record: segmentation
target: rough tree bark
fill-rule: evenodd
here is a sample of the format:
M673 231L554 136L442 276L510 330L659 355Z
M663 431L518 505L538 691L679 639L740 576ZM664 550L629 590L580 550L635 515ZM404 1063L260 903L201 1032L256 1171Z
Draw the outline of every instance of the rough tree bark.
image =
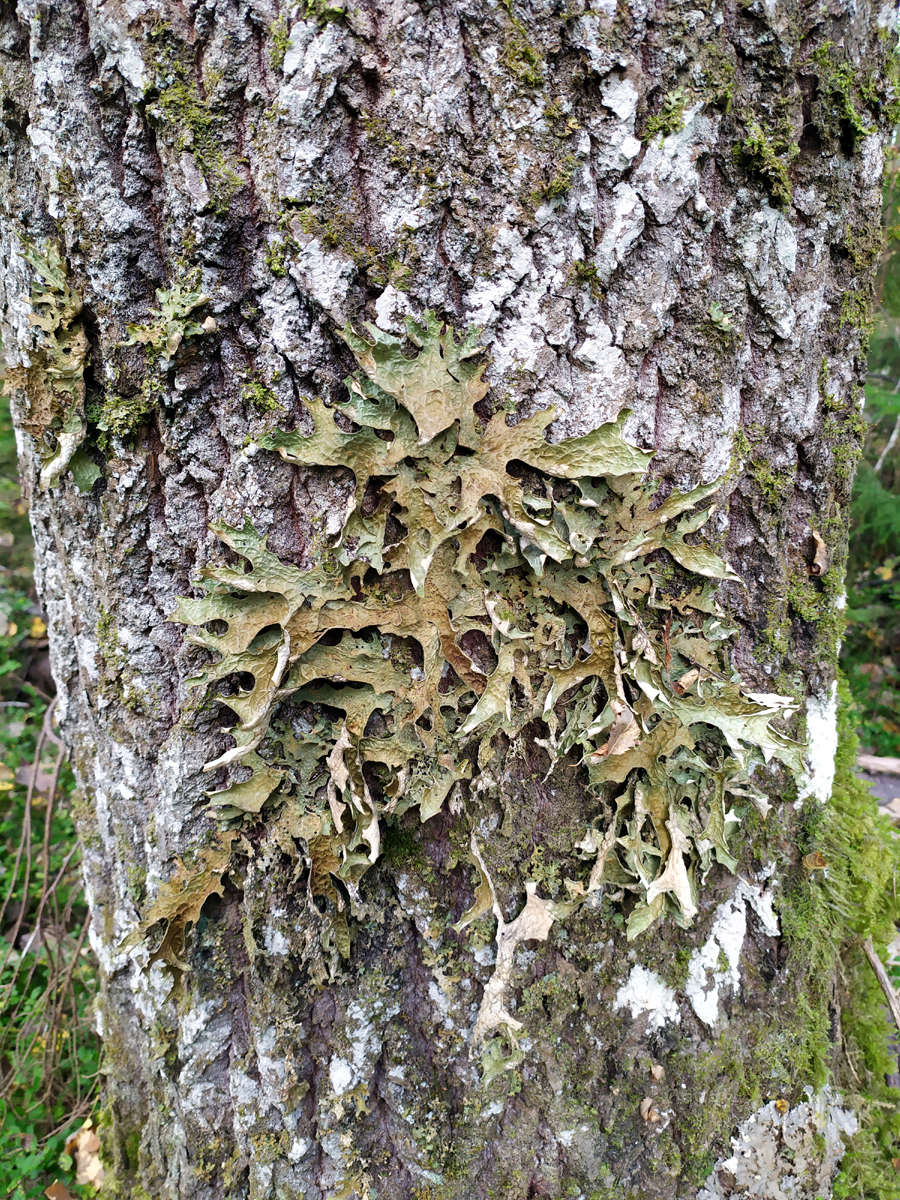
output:
M745 0L696 6L605 0L421 0L243 0L3 0L0 39L3 340L19 428L64 730L81 787L78 817L103 991L97 1007L108 1063L105 1142L112 1192L133 1197L445 1197L778 1195L773 1179L796 1179L794 1196L825 1196L849 1117L813 1073L801 1047L829 1033L791 943L779 935L792 887L809 886L797 850L808 810L829 795L834 747L834 677L849 487L858 444L871 268L879 252L881 148L895 94L887 74L895 13L872 5ZM325 775L282 776L258 813L209 812L207 764L232 745L211 692L187 683L210 658L171 617L181 597L201 597L198 568L239 558L209 528L250 522L281 561L307 572L334 553L352 486L347 468L300 465L260 445L277 429L310 433L310 411L347 403L345 380L361 360L338 334L367 320L396 335L428 309L456 331L478 326L490 390L477 406L479 431L496 412L506 428L555 404L551 441L587 434L627 410L626 442L656 452L648 473L662 500L721 480L703 535L742 580L721 582L717 601L738 630L727 653L745 691L795 697L800 712L774 705L774 729L809 743L806 773L795 785L787 752L755 767L758 800L733 798L742 824L729 826L736 875L707 855L691 924L689 897L631 942L625 930L641 888L589 887L585 830L608 828L622 787L587 786L605 737L649 738L656 717L629 684L612 733L554 760L550 716L483 733L436 815L382 815L380 856L357 882L338 882L340 856L318 866L303 808L326 796ZM479 692L512 625L502 615L461 643ZM498 956L512 971L498 998L508 1012L480 1043L472 1031ZM679 667L722 681L700 636ZM528 883L543 922L510 934ZM657 668L666 656L673 609L656 631ZM507 941L495 946L488 877ZM513 709L531 683L504 676ZM485 912L457 931L475 895ZM191 903L165 905L191 879Z

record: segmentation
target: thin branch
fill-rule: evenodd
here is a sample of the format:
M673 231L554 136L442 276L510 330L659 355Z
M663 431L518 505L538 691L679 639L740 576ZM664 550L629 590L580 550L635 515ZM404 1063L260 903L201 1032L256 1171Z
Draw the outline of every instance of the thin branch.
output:
M899 1034L900 1032L900 998L889 977L884 965L875 950L871 935L863 944L863 948L887 1000L893 1018Z
M873 468L876 473L880 472L885 460L894 448L900 435L900 414L898 414L893 429L887 442Z

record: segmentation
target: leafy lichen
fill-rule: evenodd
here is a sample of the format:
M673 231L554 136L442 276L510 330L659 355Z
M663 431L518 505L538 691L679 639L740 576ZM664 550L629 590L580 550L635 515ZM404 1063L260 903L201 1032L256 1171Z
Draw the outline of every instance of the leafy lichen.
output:
M166 364L173 358L185 338L204 335L215 331L216 325L214 318L208 317L201 323L192 317L193 312L207 303L208 299L199 288L183 286L181 282L177 282L169 289L157 289L156 294L160 308L150 308L150 314L153 319L147 324L128 326L129 337L125 345L143 344L152 348Z
M230 865L231 844L237 835L231 831L216 836L212 844L199 851L195 861L189 867L180 861L171 878L160 886L155 899L138 926L122 945L122 950L134 948L152 930L159 926L163 929L163 938L149 956L148 966L157 961L165 962L171 971L178 991L183 974L190 969L184 955L186 927L197 922L204 903L213 893L221 895L223 890L222 878Z
M381 854L382 824L414 808L424 821L438 812L452 792L488 765L492 733L514 737L533 721L542 721L552 762L576 752L598 801L597 820L578 846L590 863L586 880L565 880L566 898L550 905L529 883L529 906L505 928L508 943L538 935L607 883L638 896L627 926L631 938L667 913L686 927L697 911L697 887L714 862L735 869L727 838L737 822L729 799L755 797L749 779L757 763L774 759L798 768L798 749L771 722L793 710L785 697L746 695L728 660L732 631L713 600L718 580L736 578L722 559L697 540L718 483L660 498L642 478L651 456L622 437L624 415L584 436L549 443L550 409L510 425L502 411L483 422L474 408L488 392L474 332L459 340L430 313L407 329L420 353L409 359L401 340L369 324L365 337L348 328L342 333L361 368L347 380L350 399L336 411L311 403L312 433L273 431L260 443L294 464L351 468L356 483L340 533L306 570L278 560L251 526L214 529L247 566L213 563L202 570L204 596L181 600L173 619L194 626L192 640L218 656L194 682L239 681L223 702L234 712L233 745L206 767L236 773L212 803L230 820L289 800L312 863L310 890L326 899L341 954L349 950L344 899L331 879L341 879L355 907L357 882ZM482 874L478 897L464 924L493 908L489 871L473 841L472 860ZM482 1029L510 1028L500 976ZM287 699L304 720L291 724L278 714Z
M81 318L82 300L69 284L67 263L51 242L44 253L29 244L23 248L22 255L41 278L31 286L29 322L42 332L30 366L11 369L6 375L5 391L23 391L28 406L22 427L34 437L41 449L42 465L40 485L46 489L58 481L78 451L86 433L84 373L88 354L88 338Z
M709 304L707 311L708 320L704 322L702 328L713 339L726 346L731 344L736 334L736 328L733 316L725 310L720 302L714 301Z

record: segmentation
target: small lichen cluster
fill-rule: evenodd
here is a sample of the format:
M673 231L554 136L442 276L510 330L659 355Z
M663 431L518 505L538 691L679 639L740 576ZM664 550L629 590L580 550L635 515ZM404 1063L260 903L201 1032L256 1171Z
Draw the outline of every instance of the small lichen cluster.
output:
M209 299L189 281L176 281L171 288L156 290L159 308L151 308L148 323L129 325L126 346L141 344L146 347L148 368L140 393L124 396L112 391L86 396L85 371L90 347L82 318L82 299L69 283L67 263L51 242L44 253L26 244L21 253L41 278L31 287L29 322L43 331L39 344L31 355L31 365L8 370L4 389L24 392L26 408L22 427L37 440L42 455L41 487L46 489L58 483L68 469L80 491L89 491L102 473L82 447L91 425L93 439L103 452L110 450L110 437L127 438L150 413L164 389L164 374L185 339L215 332L215 318L207 317L200 323L191 315Z
M194 311L207 303L208 299L199 288L189 286L185 288L181 282L176 282L171 289L156 289L159 309L150 308L151 321L146 324L128 326L129 337L124 345L144 344L157 353L165 366L169 363L186 337L199 336L216 331L215 318L208 317L201 323L192 318Z
M42 488L51 487L72 464L86 433L84 373L88 354L88 338L81 318L82 304L80 296L69 284L67 263L51 242L43 255L35 246L25 245L21 255L41 277L31 288L29 322L41 331L40 343L32 353L30 366L11 369L7 372L5 386L7 392L20 390L25 394L27 408L22 427L35 438L41 450L42 466L40 482Z
M622 437L625 415L583 436L548 442L554 410L541 411L510 426L503 411L483 420L474 409L488 391L473 331L459 341L429 312L407 329L419 353L407 358L402 340L368 324L368 339L347 328L343 333L361 368L347 380L349 400L331 411L318 400L311 405L312 432L273 432L261 444L293 464L352 470L355 481L340 533L305 570L277 559L251 526L213 529L242 561L203 568L204 596L181 600L172 619L194 626L192 640L217 656L193 683L231 689L218 699L234 712L233 745L205 768L234 772L212 801L227 820L290 801L313 865L310 891L325 898L342 930L344 905L334 875L354 900L359 880L380 855L382 822L416 807L425 821L490 760L493 734L515 737L529 726L553 762L577 754L598 802L596 823L577 848L593 861L587 881L566 880L570 907L607 883L638 896L627 927L632 937L667 911L685 926L697 912L697 887L715 860L732 871L730 797L754 796L749 780L756 765L773 757L799 768L797 747L770 724L791 709L784 697L746 695L727 660L733 632L714 603L716 581L736 578L722 559L697 540L718 483L664 496L642 479L651 456ZM491 906L491 880L473 840L473 860L482 870L481 913ZM544 925L565 913L543 906ZM528 894L533 911L545 902Z
M687 97L684 89L678 88L666 94L663 100L661 110L648 119L644 133L644 139L647 143L656 137L662 139L684 128L684 112L687 101Z
M186 339L209 335L217 329L216 320L210 315L201 322L193 314L209 302L194 280L187 278L176 282L170 287L155 290L159 307L149 309L149 322L127 325L128 337L123 346L143 345L145 349L145 370L139 391L125 397L111 390L88 407L88 416L96 431L97 445L105 452L109 450L112 437L123 439L133 437L136 430L161 403L166 393L166 374L174 358Z

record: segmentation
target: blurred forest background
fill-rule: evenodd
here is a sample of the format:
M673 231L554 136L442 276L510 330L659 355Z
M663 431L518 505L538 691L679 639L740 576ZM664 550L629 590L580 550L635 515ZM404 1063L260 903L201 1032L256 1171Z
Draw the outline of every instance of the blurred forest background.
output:
M900 147L897 134L887 152L884 195L885 243L878 277L865 400L868 431L854 486L850 551L847 572L847 625L841 661L859 710L859 736L862 749L878 756L900 757Z
M100 1051L91 1012L97 965L87 940L87 910L83 895L79 853L72 813L76 801L74 781L53 723L53 685L48 665L46 627L34 587L30 524L19 486L16 446L6 396L0 397L0 1197L27 1200L40 1196L59 1177L71 1179L81 1143L80 1128L88 1118L98 1077ZM94 1193L92 1183L57 1191L54 1200Z
M45 1195L55 1200L94 1195L98 1178L97 1140L90 1119L102 1066L91 1010L97 966L87 939L87 919L73 815L79 797L53 722L53 685L48 671L46 627L34 587L29 520L19 487L16 448L6 397L0 397L0 1199L34 1200ZM847 583L847 624L841 660L856 704L860 749L876 756L900 758L900 177L900 147L888 147L885 180L885 240L877 284L865 402L868 431L855 483Z

